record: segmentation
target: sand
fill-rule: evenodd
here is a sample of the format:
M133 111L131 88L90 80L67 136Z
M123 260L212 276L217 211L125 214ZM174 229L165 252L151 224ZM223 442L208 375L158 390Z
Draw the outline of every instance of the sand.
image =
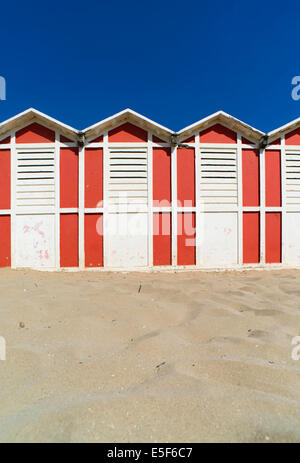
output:
M132 274L91 272L57 273L2 269L0 273L0 335L5 337L7 345L7 360L0 363L0 442L300 442L300 362L291 358L292 338L300 334L300 271L292 270L229 272L205 272Z

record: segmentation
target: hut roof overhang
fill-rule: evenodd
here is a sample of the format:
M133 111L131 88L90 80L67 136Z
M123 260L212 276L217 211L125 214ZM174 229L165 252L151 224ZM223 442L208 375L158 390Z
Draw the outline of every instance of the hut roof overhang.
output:
M110 130L124 123L128 122L138 126L145 130L150 131L158 137L164 140L169 141L174 133L173 131L163 126L140 114L128 108L97 123L83 130L82 132L84 135L86 140L91 140L95 138L107 130Z
M298 118L272 131L270 131L267 135L269 144L273 144L271 143L276 140L286 133L294 130L300 127L300 118Z
M260 142L260 141L265 135L264 133L257 129L230 115L223 111L219 111L211 115L202 119L197 122L190 125L177 132L177 136L179 141L184 140L198 131L201 131L215 124L221 124L234 131L241 133L245 137L256 143Z
M23 127L32 123L39 123L53 130L53 131L58 130L62 134L68 138L77 140L77 136L79 131L33 108L30 108L22 112L0 123L0 138L3 138L7 134L14 130L17 130Z

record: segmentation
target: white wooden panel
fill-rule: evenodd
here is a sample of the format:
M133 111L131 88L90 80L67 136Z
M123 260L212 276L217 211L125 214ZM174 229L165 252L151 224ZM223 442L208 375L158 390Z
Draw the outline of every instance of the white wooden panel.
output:
M231 151L226 151L201 150L200 165L201 174L200 193L200 203L206 205L214 204L219 205L221 210L223 204L228 204L237 206L238 202L237 173L237 154L235 150Z
M134 189L133 193L132 191L131 193L131 197L137 198L140 197L146 197L147 199L147 189L141 190ZM109 195L110 198L121 197L122 197L123 192L118 190L119 189L112 189L114 190L110 190ZM127 193L126 197L129 196Z
M200 238L201 254L201 265L208 267L218 267L236 265L238 261L237 222L237 213L228 213L217 212L213 213L201 213L200 218L203 222L201 229L202 236Z
M106 222L107 229L104 231L107 238L107 267L124 268L143 267L148 265L148 213L134 213L117 213L108 214L108 219Z
M286 160L289 161L299 161L299 154L286 154Z
M123 159L111 157L111 161L110 162L111 166L115 166L130 165L147 166L147 161L143 158L129 158Z
M223 191L227 190L231 191L236 192L236 185L231 183L225 184L227 183L206 183L202 185L201 186L201 190L205 191L210 190L219 190Z
M109 151L108 176L108 190L107 194L108 200L108 206L125 205L125 204L138 206L140 204L144 205L148 203L148 179L147 172L148 168L147 163L147 149L143 148L132 150L130 148L110 149ZM136 212L140 212L138 208Z
M48 189L49 190L34 191L30 191L30 193L25 190L19 190L17 194L17 198L20 199L28 199L30 194L30 198L42 198L47 199L45 198L51 199L49 198L53 199L55 196L55 192Z
M289 191L300 191L300 184L293 184L289 183L291 184L287 184L286 190Z
M147 185L147 183L145 180L145 178L122 178L121 180L117 178L110 178L109 181L110 185L114 185L114 184L122 186L121 185L131 184L130 185L134 184L141 185Z
M30 184L35 186L38 185L53 185L55 184L54 179L31 179L31 180ZM28 180L24 179L26 180L18 180L18 188L20 185L24 186L28 186Z
M105 196L107 200L108 209L105 215L104 226L105 252L105 265L112 268L126 268L143 267L149 265L148 237L148 152L146 147L127 148L121 147L116 148L108 147L108 157L106 165L106 191Z
M214 197L218 198L222 198L227 199L231 197L236 198L236 190L228 189L229 190L217 189L208 190L205 188L206 189L202 188L201 189L203 196L205 193L206 200L210 197L214 198Z
M33 197L27 198L21 198L17 197L17 200L19 208L23 207L32 206L45 206L49 207L50 206L54 206L55 201L54 198L31 198Z
M202 178L215 178L213 179L222 178L235 178L235 176L233 176L232 172L225 171L221 173L221 169L220 169L217 174L215 171L208 171L207 169L203 169L202 172Z
M214 178L203 177L202 179L201 177L201 185L204 184L216 184L216 182L221 185L222 184L229 184L235 188L236 188L236 182L231 178L223 178L225 177L220 178L220 177L216 179Z
M285 173L286 191L286 202L287 206L294 205L300 205L300 153L286 153L285 163L286 169Z
M130 206L127 207L129 207L132 205L139 205L137 204L147 205L148 201L148 199L147 197L133 198L128 197L128 196L124 198L117 196L119 197L113 198L109 198L110 205L127 205L129 200L130 200Z
M286 256L285 254L287 264L300 265L300 232L299 234L300 226L300 213L294 212L296 213L288 212L286 215L286 243L285 250Z
M17 213L23 213L29 209L33 212L42 212L45 208L54 212L55 200L55 156L54 149L41 149L30 148L26 149L17 149L16 172L16 176L15 201Z
M18 170L18 174L22 174L41 173L44 175L47 173L49 174L49 173L53 174L54 172L54 164L46 166L45 165L35 166L24 166L20 164L19 163Z
M47 267L51 268L55 266L55 215L43 215L36 214L32 215L16 215L16 246L15 261L17 267L25 267L38 268Z
M205 197L205 202L206 206L208 204L231 204L236 205L237 201L236 196L235 194L234 197L230 197L230 195L222 197L220 196L215 195L212 197Z
M22 166L37 166L37 164L40 166L54 166L54 161L53 161L46 159L32 159L34 158L28 159L23 159L25 158L21 159L19 165Z
M214 158L206 158L208 157L202 158L202 164L208 166L216 166L214 165L223 166L235 166L235 158L232 158L228 159L227 155L225 160L223 155L221 159L220 156L218 159ZM205 163L204 161L205 159Z

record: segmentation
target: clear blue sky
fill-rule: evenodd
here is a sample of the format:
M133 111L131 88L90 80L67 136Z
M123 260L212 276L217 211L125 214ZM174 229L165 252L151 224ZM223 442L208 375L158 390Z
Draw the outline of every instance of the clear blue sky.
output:
M221 109L264 131L269 131L300 116L300 102L291 99L291 77L300 74L300 58L299 31L300 3L295 1L280 2L256 0L250 2L217 0L213 2L167 0L155 1L88 1L66 0L45 2L29 1L1 2L1 49L0 74L7 80L7 101L0 101L0 121L31 106L79 129L83 128L128 107L176 131L220 109Z

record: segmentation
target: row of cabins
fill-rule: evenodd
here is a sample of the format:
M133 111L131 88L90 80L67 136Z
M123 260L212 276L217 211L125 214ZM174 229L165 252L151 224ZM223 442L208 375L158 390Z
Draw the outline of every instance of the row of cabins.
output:
M34 109L30 109L0 124L0 266L16 268L56 269L97 269L120 270L226 268L290 266L297 267L300 263L300 119L266 134L221 111L210 116L177 132L168 129L129 109L125 110L82 131L76 130Z

